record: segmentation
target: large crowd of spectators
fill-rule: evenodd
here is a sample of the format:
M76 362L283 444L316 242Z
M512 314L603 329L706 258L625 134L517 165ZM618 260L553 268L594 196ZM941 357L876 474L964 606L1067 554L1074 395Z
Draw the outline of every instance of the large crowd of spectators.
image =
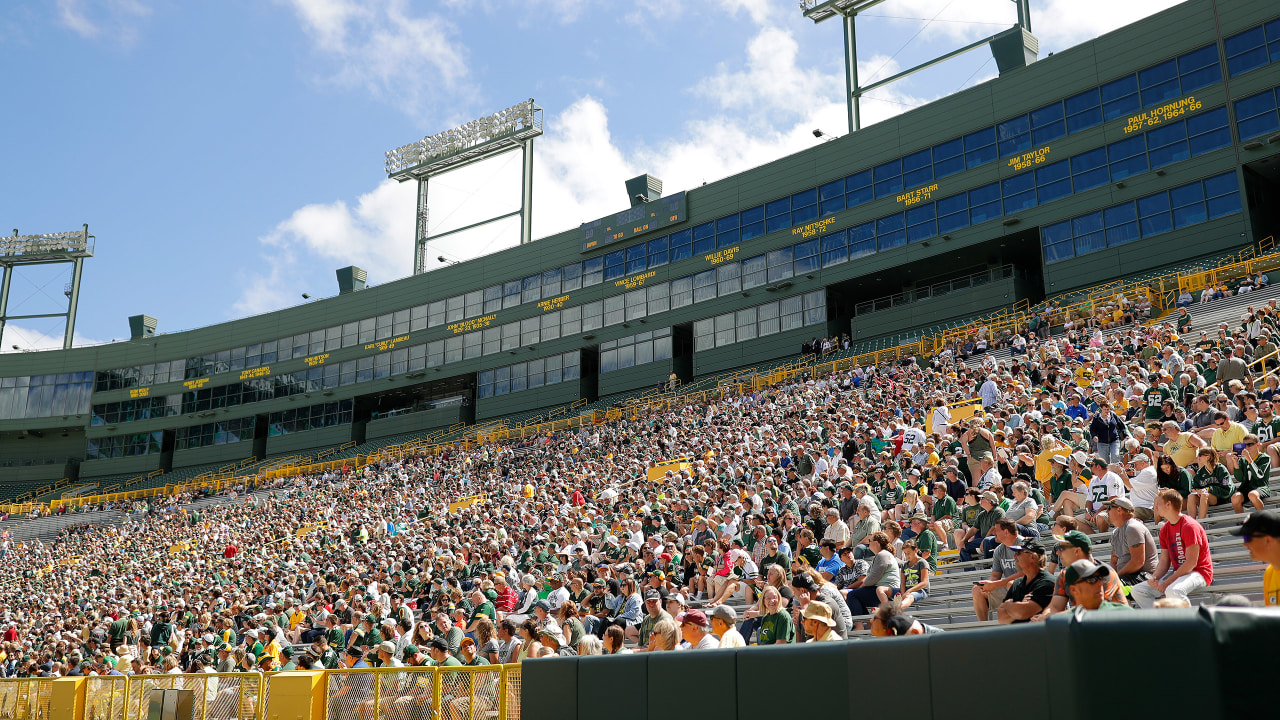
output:
M51 541L10 542L0 560L0 676L260 671L344 667L510 663L557 655L648 652L847 639L864 628L877 636L937 632L908 613L927 598L944 554L992 562L973 574L973 612L999 623L1034 622L1073 607L1099 611L1186 604L1213 582L1213 561L1201 519L1213 505L1263 510L1278 451L1277 383L1252 361L1272 351L1280 326L1274 300L1231 327L1198 329L1184 316L1153 326L1129 325L1106 337L1093 326L1022 338L1012 362L965 364L952 355L852 368L680 406L629 411L622 419L514 441L485 442L256 485L194 510L183 498L157 499L121 525L75 527ZM1257 514L1244 539L1254 558L1279 564L1280 530L1271 512ZM1265 600L1275 605L1280 577L1267 570ZM1091 538L1110 532L1109 554L1095 554ZM479 493L484 499L450 513L450 502Z

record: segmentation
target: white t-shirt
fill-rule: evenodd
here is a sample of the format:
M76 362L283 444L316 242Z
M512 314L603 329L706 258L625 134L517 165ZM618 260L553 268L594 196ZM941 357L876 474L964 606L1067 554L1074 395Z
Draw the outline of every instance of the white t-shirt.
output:
M1096 511L1101 510L1102 503L1113 497L1125 497L1125 490L1123 482L1117 474L1108 470L1102 475L1091 478L1089 484L1089 499L1092 503L1092 509Z
M1130 479L1132 487L1129 498L1135 507L1153 509L1155 499L1159 489L1155 466L1149 465Z

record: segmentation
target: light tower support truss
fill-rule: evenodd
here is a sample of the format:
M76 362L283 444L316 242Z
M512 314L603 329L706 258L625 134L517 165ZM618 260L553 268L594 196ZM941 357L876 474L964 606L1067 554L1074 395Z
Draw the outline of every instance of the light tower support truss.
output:
M502 111L406 145L386 153L385 169L389 177L399 182L414 181L418 182L414 274L425 273L429 255L427 248L429 239L437 239L519 215L521 219L520 244L531 242L533 146L533 139L543 133L543 110L530 99ZM429 232L428 185L430 178L518 149L524 154L521 181L521 206L518 210L432 236Z
M815 24L836 18L842 19L844 35L844 55L846 75L846 96L849 133L860 129L860 98L868 92L990 43L1000 72L1033 62L1038 54L1038 40L1031 33L1030 0L1010 0L1017 6L1018 22L1014 27L955 50L889 77L864 86L860 84L858 76L856 40L856 16L887 0L802 0L799 4L804 17L811 19Z
M16 229L11 237L0 238L0 269L3 273L3 278L0 282L0 347L2 347L4 331L7 321L56 317L65 318L63 349L71 349L78 304L78 299L84 259L93 256L95 239L89 232L87 223L78 231L60 233L20 236ZM73 264L72 279L66 291L68 306L66 312L26 315L8 315L8 301L12 277L18 267L69 263Z

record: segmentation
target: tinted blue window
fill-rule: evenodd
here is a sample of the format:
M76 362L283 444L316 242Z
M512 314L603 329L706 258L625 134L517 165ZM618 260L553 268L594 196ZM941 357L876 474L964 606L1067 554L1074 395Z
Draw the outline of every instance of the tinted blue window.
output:
M1067 132L1072 133L1099 124L1102 120L1098 89L1094 88L1066 99L1063 104L1066 117Z
M773 201L766 204L766 217L771 218L790 212L791 207L791 200L789 196L778 200Z
M848 258L852 260L875 253L877 250L873 223L869 222L849 228L848 233Z
M619 278L625 275L625 268L624 253L620 251L607 254L604 259L604 277L605 281Z
M740 220L743 225L760 221L764 219L765 215L765 210L764 206L757 206L740 212Z
M936 235L935 208L931 202L906 211L906 222L908 229L908 241L915 242Z
M1202 202L1204 198L1204 191L1201 182L1197 182L1171 189L1170 196L1172 206L1176 208L1196 203Z
M933 170L930 150L926 149L903 159L903 188L914 188L929 183L933 178Z
M1111 120L1136 111L1140 106L1137 93L1138 85L1136 75L1131 75L1101 86L1099 90L1103 105L1103 115L1105 120Z
M1155 129L1145 134L1149 151L1150 167L1157 168L1190 157L1189 147L1186 141L1186 126L1184 122L1179 121Z
M816 187L808 190L797 193L792 196L792 210L803 207L816 204L817 200L817 192Z
M845 196L841 194L833 198L821 200L819 204L820 211L820 215L825 216L831 215L845 209Z
M1104 219L1108 246L1114 246L1130 242L1140 238L1136 211L1134 203L1125 203L1104 210Z
M1027 172L1005 180L1001 182L1004 201L1004 214L1010 214L1028 207L1033 207L1036 203L1034 173Z
M768 234L791 226L791 215L789 212L776 216L769 217L766 221L766 225L765 229Z
M1057 138L1064 136L1067 132L1064 120L1063 104L1059 102L1034 111L1030 115L1032 134L1032 146L1038 146Z
M1176 97L1180 94L1177 66L1175 60L1171 60L1139 72L1138 78L1143 106L1148 107L1161 103Z
M739 229L733 229L721 233L717 233L716 242L718 248L732 247L740 242Z
M1106 248L1106 241L1103 223L1102 212L1100 211L1073 219L1072 224L1072 230L1075 241L1076 254L1084 254Z
M1210 45L1182 56L1178 60L1181 87L1184 94L1220 81L1222 77L1218 53L1216 45Z
M847 240L847 235L845 231L839 231L822 237L821 242L821 250L824 252L829 252L845 247Z
M1193 157L1224 147L1229 146L1232 142L1230 131L1227 125L1227 109L1223 107L1187 119L1186 124L1189 140L1189 148Z
M837 197L843 198L844 190L844 180L838 180L833 182L819 186L818 191L819 200L825 200Z
M876 220L876 232L879 250L884 250L902 246L906 244L903 214L898 213Z
M969 191L969 203L971 224L976 224L1001 216L1000 190L998 182Z
M938 215L938 231L945 234L954 230L968 226L969 222L968 205L966 194L961 194L940 200L936 204L936 211Z
M811 273L817 270L819 266L818 248L819 243L816 238L793 246L794 252L794 264L793 266L795 274Z
M1207 221L1207 214L1204 202L1197 202L1193 204L1180 207L1175 207L1173 211L1173 220L1175 228L1181 228L1185 226L1202 222Z
M1041 230L1045 261L1047 263L1055 262L1070 258L1074 255L1073 241L1070 222L1064 222L1042 227Z
M725 231L737 228L739 225L739 216L736 214L731 215L720 218L715 221L715 229L717 233L725 232Z
M817 219L819 212L817 204L793 209L791 216L792 225L801 225Z
M883 164L874 168L874 178L876 182L880 182L884 180L890 179L901 174L901 159L894 160Z
M761 221L743 225L740 231L742 240L748 240L759 236L765 234L765 221Z
M1241 206L1238 192L1234 192L1229 194L1207 200L1206 202L1208 213L1208 218L1213 219L1226 215L1236 213L1241 211Z
M1147 159L1145 153L1145 142L1143 136L1139 136L1111 144L1107 148L1111 180L1116 181L1147 170Z
M1204 180L1205 196L1210 198L1219 196L1234 192L1238 190L1238 181L1235 173L1227 173Z
M646 269L647 257L647 244L642 243L625 249L626 259L626 273L629 274L642 271Z
M691 230L684 230L670 235L670 261L674 262L691 257ZM584 274L587 273L584 266Z
M1030 127L1028 117L1023 115L1004 122L997 125L997 132L999 143L999 153L1002 157L1023 152L1029 149L1031 145L1030 134Z
M1252 69L1263 66L1269 62L1267 44L1264 28L1260 26L1228 38L1224 42L1227 58L1228 72L1231 77Z
M939 178L964 170L963 143L961 138L933 147L934 177Z
M1072 185L1070 175L1069 161L1064 160L1046 166L1036 171L1037 198L1039 203L1048 202L1063 197L1072 193Z
M873 189L870 185L846 192L846 207L851 208L870 201L874 199Z
M1168 231L1172 229L1172 222L1169 201L1167 193L1158 193L1158 194L1137 200L1137 205L1141 235L1146 237Z
M715 249L715 239L714 224L709 222L693 227L693 237L692 250L694 255L700 255L710 252Z
M980 130L965 136L964 140L966 164L966 168L973 168L996 159L997 153L995 135L995 127Z
M845 180L845 189L847 193L861 188L869 187L873 181L872 170L868 170L849 176Z
M1070 158L1071 164L1074 192L1081 192L1107 183L1109 177L1106 162L1106 152L1104 148L1099 148Z
M1253 96L1237 101L1235 107L1237 122L1237 129L1240 139L1244 140L1274 132L1280 128L1280 118L1277 114L1276 107L1276 96L1275 92L1268 90Z
M846 262L849 256L846 247L847 232L839 231L823 237L821 242L822 254L822 266L827 267Z
M667 264L668 258L669 238L666 236L647 241L648 263L649 267L655 267Z

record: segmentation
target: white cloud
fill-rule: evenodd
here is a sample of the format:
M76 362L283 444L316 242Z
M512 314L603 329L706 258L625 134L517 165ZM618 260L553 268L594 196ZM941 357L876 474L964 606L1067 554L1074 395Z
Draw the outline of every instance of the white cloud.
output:
M288 0L320 52L330 58L335 66L329 79L342 86L359 88L415 117L423 116L430 105L441 97L467 98L470 94L466 81L469 75L465 47L455 39L456 32L451 23L436 14L415 15L405 0Z
M547 115L546 135L537 141L534 177L534 238L544 237L627 207L623 180L646 171L663 179L667 192L690 189L815 145L814 127L836 136L845 132L844 76L800 64L795 37L774 22L773 5L763 0L717 0L730 11L744 13L761 26L738 61L720 65L712 75L694 83L689 92L712 108L675 135L640 147L626 147L611 134L608 108L595 97L582 97L556 116ZM353 263L369 269L372 284L410 274L415 200L412 186L384 182L350 206L341 201L301 208L262 240L272 270L268 275L248 278L237 312L259 312L297 302L294 289L279 289L311 257L321 257L333 267ZM518 208L519 154L464 169L431 181L432 234ZM429 268L441 267L433 259L438 254L461 260L482 256L517 243L518 223L515 219L431 242ZM909 94L901 83L875 90L861 103L864 127L935 99ZM901 70L900 60L879 54L861 59L859 75L885 77ZM1083 38L1122 23L1091 20L1050 31L1058 36ZM345 0L329 0L317 26L346 27ZM1053 0L1035 20L1041 28L1052 24L1053 13L1066 4ZM912 4L936 14L943 3L919 0ZM1007 12L1007 0L973 0L992 3Z
M124 47L129 47L137 40L139 22L151 14L151 8L136 0L57 0L58 19L61 24L86 39L104 39Z
M62 327L63 320L59 319L55 322L50 322L47 327L38 328L27 325L12 323L5 324L4 328L3 347L0 347L0 353L13 353L31 350L44 350L61 349L63 345L64 331ZM106 341L87 338L79 333L73 331L73 346L94 345L101 344ZM20 349L14 350L15 344Z

